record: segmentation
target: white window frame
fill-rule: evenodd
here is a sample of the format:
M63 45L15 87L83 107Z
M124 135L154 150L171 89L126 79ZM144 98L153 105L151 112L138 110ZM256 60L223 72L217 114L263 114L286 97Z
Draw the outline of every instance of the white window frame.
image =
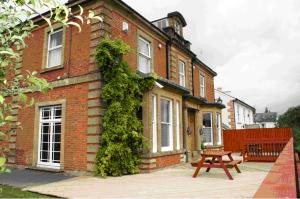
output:
M56 105L52 106L44 106L39 108L40 114L39 126L39 130L38 151L38 157L37 166L40 167L55 169L60 169L60 163L57 163L51 162L52 161L53 146L53 128L55 123L61 123L61 126L62 124L62 120L63 114L62 109L62 105ZM49 123L50 125L50 133L49 137L50 137L49 143L51 143L50 146L49 150L50 152L50 157L49 158L51 161L49 162L42 162L40 157L41 153L41 148L42 124L44 123ZM45 108L49 108L51 113L51 118L49 119L43 119L43 109ZM54 118L54 111L56 107L61 107L61 118L57 119ZM61 148L60 150L60 160L62 155L61 152ZM62 146L61 139L60 141L60 147ZM61 131L61 135L62 137L62 133ZM61 127L62 130L62 126Z
M199 81L199 85L200 83L199 90L200 88L199 93L200 97L206 98L205 97L205 76L201 74L200 73Z
M57 30L52 32L53 33L48 34L48 41L47 56L47 61L46 68L52 68L58 66L62 64L63 56L62 58L63 44L63 29L61 28ZM57 65L51 66L49 66L49 55L50 51L51 51L59 49L60 47L61 49L61 63ZM59 32L62 32L62 44L54 47L52 48L50 48L51 41L51 37L54 33L55 34Z
M166 100L170 102L169 112L170 116L169 114L170 121L168 122L164 122L160 121L160 126L161 124L165 124L169 125L169 141L170 145L168 146L164 146L166 147L161 146L161 150L162 152L171 151L173 150L173 120L172 109L173 111L172 106L172 100L165 98L161 98L161 100Z
M206 127L203 129L207 128L205 129L210 129L211 135L211 142L204 142L205 147L206 146L209 145L213 145L214 136L213 133L213 113L211 112L203 112L203 116L205 114L210 114L211 123L211 127Z
M222 144L222 134L221 119L221 113L216 113L216 127L218 135L218 140L217 144L220 145Z
M186 81L185 76L185 72L186 74L185 70L186 70L185 66L185 62L184 61L180 59L179 62L179 85L185 87L186 82L184 81ZM183 67L183 71L181 71L181 66Z
M155 153L157 152L157 99L155 95L152 95L152 152Z
M141 41L147 44L148 46L149 55L147 55L141 52L140 49L140 45L138 48L138 54L139 58L140 56L147 59L148 61L148 70L149 72L147 73L151 73L151 63L152 59L151 54L151 43L145 39L143 37L139 36L139 41ZM139 62L138 70L143 73L145 72L141 71L140 63Z
M180 105L178 101L176 103L176 149L179 150L180 150Z

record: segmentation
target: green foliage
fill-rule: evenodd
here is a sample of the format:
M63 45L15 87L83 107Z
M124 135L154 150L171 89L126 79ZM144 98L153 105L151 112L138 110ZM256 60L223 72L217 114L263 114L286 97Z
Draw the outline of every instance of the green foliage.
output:
M283 128L292 128L293 130L293 134L296 142L299 147L300 145L300 106L296 106L298 107L292 107L287 110L283 115L280 115L277 122L277 126Z
M36 72L27 71L24 73L20 74L20 68L18 64L20 60L20 51L26 47L25 39L30 36L32 32L37 26L30 19L35 16L38 15L47 22L52 31L52 23L60 23L65 26L74 26L81 30L80 23L74 22L73 18L82 23L86 20L86 23L90 23L93 20L98 20L102 21L102 17L96 16L91 10L87 16L83 16L83 10L79 5L78 10L78 14L74 15L71 9L63 4L58 4L59 1L55 0L0 0L0 140L7 140L11 131L12 127L17 127L21 125L14 121L13 110L33 105L34 103L34 99L28 97L27 93L44 92L52 88L51 86L45 79L38 77ZM4 158L8 149L0 145L0 158ZM3 171L7 171L4 166L4 164L0 164L0 173ZM44 11L49 11L49 15L42 15Z
M96 61L103 75L104 86L102 92L102 99L107 107L103 120L103 130L100 147L97 157L97 172L100 176L104 176L108 175L117 176L129 174L134 174L139 172L138 166L140 162L140 156L143 151L144 142L142 121L139 120L136 113L141 106L143 93L150 89L154 84L156 79L154 75L150 77L144 78L129 69L128 64L122 60L123 56L131 51L130 50L129 46L120 40L110 40L106 39L101 42L97 48L96 53Z

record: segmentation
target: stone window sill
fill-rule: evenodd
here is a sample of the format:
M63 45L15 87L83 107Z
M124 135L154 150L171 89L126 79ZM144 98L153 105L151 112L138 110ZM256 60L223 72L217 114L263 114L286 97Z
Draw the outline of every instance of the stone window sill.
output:
M27 170L30 170L43 171L56 173L60 173L65 172L61 169L52 169L48 168L34 167L26 167Z
M40 72L41 74L46 73L48 72L57 70L65 68L61 65L60 65L58 66L57 66L49 68L43 68Z
M141 157L150 158L164 156L174 155L178 154L182 154L183 152L183 150L174 150L172 151L160 152L148 154L145 154Z

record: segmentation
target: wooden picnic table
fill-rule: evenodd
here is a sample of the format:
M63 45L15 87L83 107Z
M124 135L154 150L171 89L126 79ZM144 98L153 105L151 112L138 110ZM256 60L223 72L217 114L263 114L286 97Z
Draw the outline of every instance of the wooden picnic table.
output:
M234 160L232 157L232 152L228 151L206 151L201 154L202 157L200 161L195 163L192 163L192 166L197 167L195 171L193 177L196 178L199 172L202 167L207 168L205 172L209 172L211 168L221 168L223 169L230 180L233 180L233 178L229 171L228 172L228 168L232 168L234 167L238 173L241 173L240 169L238 168L237 164L239 164L242 162L239 160ZM223 158L224 156L228 156L229 157L229 161L224 161ZM208 159L208 158L212 158L213 159Z

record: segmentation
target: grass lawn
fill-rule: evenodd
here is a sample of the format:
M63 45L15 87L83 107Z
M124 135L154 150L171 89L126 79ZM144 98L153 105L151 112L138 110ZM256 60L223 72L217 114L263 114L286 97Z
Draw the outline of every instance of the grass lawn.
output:
M26 191L22 191L20 188L16 188L4 185L0 185L0 198L52 198L46 195L43 195Z

